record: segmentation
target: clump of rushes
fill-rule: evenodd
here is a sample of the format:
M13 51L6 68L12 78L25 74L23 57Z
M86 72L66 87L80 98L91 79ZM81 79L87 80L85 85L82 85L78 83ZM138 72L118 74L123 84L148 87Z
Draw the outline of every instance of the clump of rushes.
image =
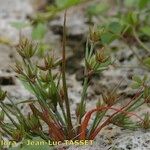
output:
M84 77L83 90L81 96L81 100L76 109L76 123L73 123L71 115L70 105L70 100L68 96L68 90L66 82L66 53L65 49L66 39L66 14L64 23L62 57L61 59L57 59L52 55L48 55L44 57L43 64L39 63L32 58L38 49L38 46L26 39L21 40L19 45L17 46L17 50L22 59L22 62L17 62L14 69L18 77L23 83L35 96L35 100L27 100L22 103L29 103L30 111L29 115L25 116L18 107L18 105L7 96L11 104L8 105L3 102L7 94L0 89L0 105L1 109L0 120L0 126L2 135L7 137L13 140L20 141L26 138L31 138L35 136L39 136L46 140L63 141L67 139L77 140L78 139L95 139L95 138L101 130L109 124L114 124L120 127L131 129L135 129L138 127L142 127L146 129L150 128L149 117L147 113L143 119L132 111L136 109L145 103L150 103L150 88L147 77L142 78L135 76L133 78L133 87L138 89L134 97L122 106L116 106L120 98L117 92L117 88L103 95L98 101L96 107L91 110L86 112L86 102L87 90L89 86L89 82L93 75L98 74L107 69L112 63L111 57L108 54L105 47L99 41L101 33L94 30L87 39L85 54L85 64ZM4 115L9 118L11 123L5 123ZM134 121L132 120L132 116L136 117L139 120ZM95 113L93 122L90 117ZM100 49L96 50L97 45L101 45ZM58 72L55 71L57 67Z

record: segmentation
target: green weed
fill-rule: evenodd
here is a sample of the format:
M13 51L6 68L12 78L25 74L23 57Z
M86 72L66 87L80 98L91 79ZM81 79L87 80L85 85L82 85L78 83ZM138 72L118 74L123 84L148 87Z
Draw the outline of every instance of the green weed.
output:
M34 137L40 137L46 141L49 140L55 141L74 140L78 139L81 140L89 139L91 140L95 139L99 132L109 124L113 124L125 128L134 130L140 127L146 129L150 129L150 123L149 114L146 114L144 118L137 115L133 111L141 106L141 105L150 103L150 87L148 81L150 80L146 76L143 78L136 76L133 77L133 82L132 87L138 90L135 96L122 106L116 106L119 101L119 96L115 89L100 98L95 108L87 111L86 108L87 101L86 100L89 83L94 74L98 74L109 68L109 66L113 64L111 57L107 52L107 48L105 46L105 40L104 35L107 29L114 27L111 33L120 33L122 28L116 30L113 23L104 30L90 30L90 34L87 38L84 61L85 62L83 90L82 90L80 102L76 109L76 120L75 124L71 115L70 100L68 93L68 89L66 81L66 51L65 47L66 43L66 16L65 14L63 33L63 37L62 58L55 58L55 56L48 54L43 57L43 63L39 62L34 59L34 55L38 52L38 45L27 39L22 38L16 49L18 53L21 57L21 61L17 61L15 67L13 68L19 78L27 89L35 96L35 100L28 100L21 103L28 103L30 110L30 112L26 117L21 111L16 103L7 96L7 93L0 89L0 105L1 109L0 118L0 131L2 135L2 139L5 135L9 139L17 142L22 141L25 139L34 139ZM5 97L9 98L10 104L9 105L4 102ZM137 117L137 121L132 121L132 116ZM97 45L101 45L100 49L96 50L95 48ZM95 112L94 119L92 122L91 117ZM5 121L6 115L10 122ZM57 69L57 72L53 71Z

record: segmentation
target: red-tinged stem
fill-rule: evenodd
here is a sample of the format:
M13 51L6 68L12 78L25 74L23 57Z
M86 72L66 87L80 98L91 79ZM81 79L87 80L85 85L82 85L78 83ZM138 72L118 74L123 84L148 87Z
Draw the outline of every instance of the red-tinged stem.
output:
M139 90L131 100L124 106L119 110L124 111L122 110L126 111L124 109L128 107L132 102L134 100L138 97L140 96L140 91L142 90ZM108 119L110 119L118 113L119 112L115 112L115 113L111 115ZM106 123L105 127L107 125ZM128 114L129 114L129 113L128 112ZM103 127L102 126L102 128L103 128Z
M62 130L61 132L61 128L57 125L57 123L52 122L49 117L49 115L47 111L45 111L42 115L43 120L48 124L50 133L51 134L56 137L56 140L60 140L63 141L64 140L64 136Z
M59 129L61 129L57 124L56 122L52 122L49 115L48 111L44 110L44 112L43 113L37 110L37 109L33 104L29 104L30 107L33 113L37 114L48 126L49 128L49 132L51 132L50 135L51 133L54 138L54 140L62 140L63 142L64 139L64 135L62 131L61 133L61 130Z
M138 91L134 96L126 105L121 108L121 110L122 110L129 106L132 102L134 100L140 96L142 89Z
M90 135L90 139L93 140L97 135L105 126L109 124L112 118L119 112L121 112L125 114L130 115L136 116L139 120L143 121L143 119L139 116L135 114L130 112L126 112L121 110L117 110L119 111L115 110L118 112L116 112L109 117L102 125L98 128Z
M84 120L81 125L80 132L80 139L85 139L86 137L86 130L90 119L92 114L97 111L107 110L109 109L117 111L117 112L111 115L100 127L96 129L90 138L90 139L94 139L96 135L100 132L102 128L106 126L110 121L114 115L115 115L119 112L125 113L125 114L129 115L133 115L140 119L142 121L144 120L139 116L133 113L129 112L123 111L121 107L121 109L110 107L105 106L103 107L96 108L88 112L85 116Z

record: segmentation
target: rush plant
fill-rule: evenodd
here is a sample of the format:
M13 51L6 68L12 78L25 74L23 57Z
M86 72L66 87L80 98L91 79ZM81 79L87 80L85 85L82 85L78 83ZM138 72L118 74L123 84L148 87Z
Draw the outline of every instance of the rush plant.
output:
M20 103L16 103L7 96L7 93L0 89L0 105L1 109L0 118L0 130L2 137L6 136L9 140L14 140L18 142L24 139L31 139L34 137L38 136L45 140L61 141L68 140L76 140L95 139L99 132L105 127L110 124L129 129L135 129L138 127L142 127L146 129L150 128L150 123L149 114L146 114L143 119L132 111L142 106L141 105L150 103L150 88L147 77L141 78L137 76L133 77L133 87L138 89L136 95L121 107L116 104L119 103L120 97L117 93L117 89L112 90L112 91L102 95L102 97L98 101L96 107L90 110L86 111L86 104L87 90L90 85L90 81L94 74L98 74L109 68L109 67L113 62L105 47L100 42L101 31L91 30L87 40L85 52L85 59L84 80L82 93L80 102L76 109L76 120L73 120L71 113L71 106L69 97L66 76L66 52L65 48L66 42L66 16L65 14L63 33L63 37L62 58L57 58L53 55L48 54L43 58L43 62L35 60L34 56L38 50L38 45L24 38L20 42L16 48L18 53L21 57L21 61L17 61L15 66L13 68L24 85L34 96L34 100L29 100L21 102L22 103L27 103L30 109L30 112L26 117L21 111L18 106ZM5 97L9 98L10 104L6 104L4 101ZM132 117L139 119L133 122ZM8 122L5 121L6 116L10 121ZM99 45L100 49L96 49ZM91 117L94 113L94 118Z

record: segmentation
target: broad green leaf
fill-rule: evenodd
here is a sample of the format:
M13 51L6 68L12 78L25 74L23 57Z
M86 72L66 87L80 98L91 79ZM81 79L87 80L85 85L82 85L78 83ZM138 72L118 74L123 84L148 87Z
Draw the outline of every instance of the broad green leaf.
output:
M138 17L136 13L132 12L133 13L129 13L129 16L131 20L131 24L135 25L138 21Z
M146 8L146 6L150 1L148 0L139 0L139 5L138 3L139 7L139 8L143 9L145 6Z
M101 35L101 40L103 44L109 44L110 43L118 37L112 33L107 32Z
M74 5L75 5L81 2L81 0L56 0L56 3L57 7L62 8L68 7Z
M135 12L129 12L123 16L122 19L123 23L131 25L136 25L138 22L138 14Z
M109 6L105 3L101 3L99 4L95 4L89 7L87 11L87 14L92 16L95 15L99 15L99 14L104 12L109 9L108 8Z
M12 21L11 26L19 30L26 27L30 25L29 23L21 22L13 22Z
M39 40L44 38L46 31L46 25L44 24L40 23L34 28L33 29L32 34L32 38L36 40Z
M146 66L150 67L150 57L148 57L143 60L145 61L143 61Z
M150 26L146 26L140 29L142 33L143 33L148 36L150 36Z
M111 22L108 27L108 29L112 32L116 34L120 34L123 28L123 26L118 22Z
M124 3L127 7L132 7L137 6L137 4L138 0L125 0Z

